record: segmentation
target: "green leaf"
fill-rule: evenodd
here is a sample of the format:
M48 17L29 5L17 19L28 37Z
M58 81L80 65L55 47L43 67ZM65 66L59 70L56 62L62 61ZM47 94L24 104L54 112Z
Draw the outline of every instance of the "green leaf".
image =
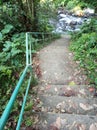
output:
M11 52L11 56L15 56L17 54L21 53L22 51L16 48L12 48Z
M8 68L6 66L2 65L0 65L0 71L6 72L4 71Z
M33 102L29 102L25 107L25 111L27 111L31 110L33 106Z
M0 40L2 40L2 33L0 31Z
M97 78L95 78L95 83L97 86Z
M38 52L35 50L30 51L33 53L34 53Z
M3 51L9 51L11 47L11 43L12 44L10 41L6 41L4 45Z
M14 26L10 24L7 24L7 26L6 24L4 28L1 32L4 34L6 34L10 32L13 27Z

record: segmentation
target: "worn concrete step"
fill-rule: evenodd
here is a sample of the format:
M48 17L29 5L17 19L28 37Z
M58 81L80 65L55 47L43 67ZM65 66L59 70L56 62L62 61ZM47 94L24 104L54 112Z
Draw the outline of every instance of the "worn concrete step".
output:
M34 111L39 111L53 113L62 113L75 114L73 113L77 114L81 114L86 115L86 114L91 115L96 115L97 113L97 98L85 98L79 97L81 98L71 97L66 97L56 96L52 96L40 95L38 100L38 104L35 107L36 110Z
M95 90L94 86L84 85L52 85L48 84L50 85L42 85L38 86L38 94L39 94L43 95L41 94L52 95L50 96L55 95L69 97L73 96L84 97L93 97L94 95Z
M61 114L45 113L37 113L33 114L33 116L34 120L35 118L34 122L35 120L33 127L36 128L38 129L36 130L97 130L97 116L82 115L68 114Z

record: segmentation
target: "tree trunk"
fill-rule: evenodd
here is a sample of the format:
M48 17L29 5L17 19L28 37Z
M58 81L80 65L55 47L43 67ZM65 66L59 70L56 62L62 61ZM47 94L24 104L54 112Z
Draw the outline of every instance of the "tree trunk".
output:
M33 27L34 31L38 31L38 17L37 13L38 11L38 7L40 0L33 0L33 10L34 12L33 11L34 15Z

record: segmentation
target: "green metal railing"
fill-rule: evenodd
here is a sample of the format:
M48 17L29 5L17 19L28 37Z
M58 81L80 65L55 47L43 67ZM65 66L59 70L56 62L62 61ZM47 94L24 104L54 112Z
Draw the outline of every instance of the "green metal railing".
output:
M6 125L6 123L8 119L10 113L15 101L20 89L26 75L29 69L30 69L30 74L29 78L28 83L25 94L22 105L21 110L19 117L18 124L17 122L16 130L19 130L20 129L20 125L21 123L24 110L24 108L25 106L28 93L28 92L30 85L32 74L32 63L31 56L32 58L31 47L31 43L29 43L28 38L28 33L26 33L26 66L21 76L20 77L20 78L15 88L14 92L13 92L11 97L2 115L0 119L0 130L3 130L5 125Z
M32 49L34 46L34 42L44 42L45 40L52 39L53 36L54 38L54 35L50 33L33 32L32 32L28 32L27 34L26 32L26 66L24 70L23 71L22 75L21 75L19 80L16 86L14 91L13 92L11 97L2 115L0 119L0 130L3 130L5 126L11 111L17 96L24 80L24 79L28 72L29 69L30 71L30 73L28 81L28 85L27 85L25 94L22 105L19 117L16 128L16 130L20 130L20 126L22 121L22 118L25 106L28 93L30 86L32 74ZM36 39L38 40L35 40Z

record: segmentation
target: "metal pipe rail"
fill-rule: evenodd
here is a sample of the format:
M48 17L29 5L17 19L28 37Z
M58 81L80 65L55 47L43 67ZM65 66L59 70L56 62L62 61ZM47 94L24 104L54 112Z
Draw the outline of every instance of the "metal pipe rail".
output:
M19 117L18 124L17 122L16 130L20 130L20 125L21 123L24 110L24 109L26 102L27 97L29 88L30 88L31 79L32 75L32 61L31 46L32 46L30 42L29 44L28 37L28 33L26 33L26 66L21 76L20 77L20 78L16 86L14 91L13 92L9 101L0 119L0 130L3 130L4 129L4 125L5 126L11 111L17 96L19 92L21 86L28 71L30 68L30 74L29 78L28 83L25 94L22 105L21 111Z
M20 126L22 121L22 118L25 106L28 93L30 86L32 74L32 53L33 41L30 40L32 39L29 39L30 34L39 35L39 33L42 37L43 42L45 38L44 35L52 35L51 33L47 33L35 32L29 32L27 33L26 34L26 66L21 76L20 77L20 78L16 86L14 91L13 92L11 97L2 115L0 119L0 130L3 130L5 126L11 111L15 101L20 89L25 77L26 76L29 69L30 69L30 75L28 81L28 83L25 94L22 105L21 110L17 124L16 129L16 130L20 130Z

